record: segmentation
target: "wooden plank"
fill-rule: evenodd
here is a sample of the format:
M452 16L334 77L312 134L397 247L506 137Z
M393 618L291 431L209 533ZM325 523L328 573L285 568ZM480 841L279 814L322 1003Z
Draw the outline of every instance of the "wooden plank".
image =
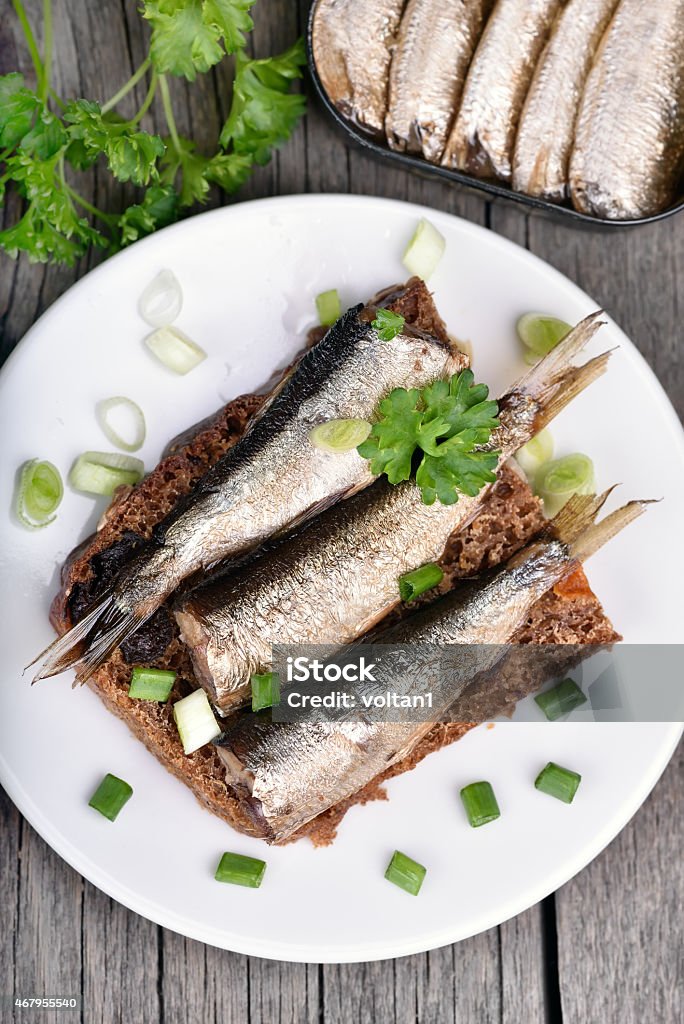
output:
M249 977L249 1020L255 1024L262 1021L278 1021L284 1024L316 1024L320 1019L320 1005L319 970L318 965L290 964L250 957L248 965Z
M83 880L61 860L55 852L24 821L18 868L18 888L19 894L14 937L14 995L22 997L75 997L81 999L82 956L81 937ZM49 1024L64 1021L64 1010L41 1010L41 1018Z
M546 953L544 939L543 905L539 904L499 926L501 1003L501 1024L517 1024L544 1020L548 999L545 975L545 959Z
M88 883L84 881L81 943L83 952L83 1002L87 1024L128 1024L131 1020L143 1024L156 1024L161 1018L162 997L158 982L160 931L157 925L131 912ZM63 865L70 875L74 873Z
M684 971L684 946L681 911L684 900L684 860L682 856L681 812L684 771L684 743L680 747L651 797L609 848L557 893L560 984L564 1020L569 1023L592 1021L643 1024L649 1022L676 1024L684 1019L684 1001L681 981Z
M0 927L3 938L0 942L0 1018L7 1009L2 1000L13 996L15 991L15 938L18 928L19 905L24 895L20 887L20 874L19 867L21 855L24 825L23 819L1 787L0 789L0 862L0 889L2 896L0 903Z

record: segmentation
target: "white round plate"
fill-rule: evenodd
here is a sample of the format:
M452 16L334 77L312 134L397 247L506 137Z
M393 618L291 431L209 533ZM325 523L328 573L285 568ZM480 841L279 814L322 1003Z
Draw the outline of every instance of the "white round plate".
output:
M39 320L10 359L0 378L0 435L4 447L0 483L0 618L3 682L0 692L0 779L23 814L54 849L93 883L130 909L188 936L238 952L294 961L363 961L415 953L470 936L528 908L584 867L628 821L657 781L681 732L675 724L502 724L477 730L389 784L390 801L355 808L346 816L334 846L317 851L306 841L278 850L241 836L199 806L188 789L171 777L86 688L73 689L67 675L31 687L22 669L52 638L47 616L62 559L94 526L104 504L67 489L56 523L41 532L26 532L9 514L17 466L32 457L48 458L66 475L75 456L85 449L109 449L93 415L98 399L126 394L143 406L149 429L142 456L151 469L168 439L232 397L260 386L300 348L305 329L315 320L314 296L334 286L349 305L406 276L400 257L419 217L427 216L446 237L446 253L429 284L452 333L473 343L475 373L497 393L525 369L513 325L524 310L545 310L574 323L597 304L552 268L495 234L445 214L393 201L346 196L294 196L232 206L182 222L122 252L79 282ZM563 413L554 429L558 451L583 450L594 457L601 486L621 481L620 497L665 497L589 565L590 580L616 625L632 643L681 641L681 509L684 505L684 447L682 429L653 374L620 329L610 322L597 336L591 352L619 346L607 375ZM170 267L181 282L185 301L177 324L206 349L209 358L187 377L177 377L152 360L141 343L148 329L137 312L138 296L156 272ZM461 786L480 777L492 780L503 812L498 822L476 830L467 826L458 795ZM259 891L219 884L212 877L220 855L227 850L266 858L269 867ZM571 808L538 793L531 783L550 758L582 773L583 784ZM86 805L105 772L126 778L135 795L113 825ZM395 847L428 866L426 882L416 899L382 879Z

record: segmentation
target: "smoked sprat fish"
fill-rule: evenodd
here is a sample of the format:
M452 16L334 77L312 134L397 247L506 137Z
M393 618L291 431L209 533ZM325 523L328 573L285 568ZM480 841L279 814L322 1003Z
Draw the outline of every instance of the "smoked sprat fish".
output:
M514 143L520 114L538 58L547 40L555 17L562 6L562 0L498 0L486 26L474 56L466 81L460 109L446 146L442 160L443 165L484 177L496 177L506 181L511 180Z
M301 723L274 723L266 716L247 714L215 743L225 765L228 784L240 798L258 833L270 843L280 843L316 816L357 792L378 774L407 756L433 725L434 721L377 721L357 709L341 720L326 720L323 714ZM504 567L454 591L421 612L373 638L373 644L397 645L378 661L374 689L379 693L395 688L398 673L406 680L405 653L416 645L435 645L435 669L439 671L440 651L451 645L483 645L470 649L476 660L496 659L496 645L507 645L534 605L548 591L643 511L645 502L633 502L595 522L606 496L574 496L551 523L546 534L515 555ZM442 678L435 689L443 703L435 711L435 720L439 722L468 683L467 676L454 671L452 686L446 687ZM420 671L420 681L409 680L416 692L424 692L426 675Z
M459 105L468 68L486 17L494 0L461 0L455 3L445 3L440 0L410 0L401 21L390 69L386 129L389 145L395 149L422 153L430 161L439 162L456 111Z
M375 134L383 134L387 99L388 77L392 48L405 0L322 0L317 5L313 26L313 53L317 71L327 94L338 109L347 117L363 128Z
M335 418L372 418L379 402L395 387L420 387L463 370L466 359L453 343L443 342L407 325L390 343L382 340L372 324L377 308L358 305L345 313L316 346L306 353L268 400L242 439L202 478L196 487L155 530L153 536L122 570L112 589L81 621L48 648L36 680L77 665L79 678L84 681L122 641L132 634L187 577L224 559L236 557L373 482L368 462L354 450L334 456L311 445L309 436L313 426Z
M658 212L674 201L684 168L684 0L622 0L602 42L586 84L576 126L575 145L570 164L570 190L574 207L586 213L613 219L638 218Z
M364 634L399 603L398 577L441 556L450 535L470 523L482 505L487 487L474 497L461 495L455 505L424 505L418 488L410 482L392 486L382 481L319 517L306 529L237 570L181 597L174 613L190 652L197 680L220 709L226 709L247 699L251 673L268 670L273 642L344 645ZM499 426L492 434L488 448L500 452L499 465L540 430L606 369L608 354L598 356L578 368L572 365L572 360L592 338L602 323L600 311L586 318L499 400Z
M540 58L523 108L515 144L512 185L515 190L555 201L562 201L567 197L568 167L573 144L576 118L585 83L598 46L617 4L617 0L569 0L556 21L551 37Z

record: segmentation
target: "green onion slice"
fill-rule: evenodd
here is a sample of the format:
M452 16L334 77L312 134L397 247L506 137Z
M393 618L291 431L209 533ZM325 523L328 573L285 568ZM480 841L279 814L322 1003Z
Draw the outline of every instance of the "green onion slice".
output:
M116 396L97 403L96 410L96 417L100 426L110 443L123 450L129 452L137 451L144 442L146 434L146 427L144 415L139 405L130 399L123 396ZM117 430L115 424L123 420Z
M278 673L269 672L262 674L252 674L251 679L252 705L252 711L256 712L266 708L276 706L280 701L280 681Z
M399 577L399 588L401 600L405 602L410 602L439 584L443 578L444 574L441 568L435 563L428 563L415 570Z
M587 697L571 678L566 678L549 690L537 695L534 699L549 721L554 721L587 702Z
M132 698L153 701L167 701L172 690L177 674L173 671L160 670L152 668L134 667L132 672L128 695Z
M60 473L51 462L34 459L24 463L20 471L15 507L16 514L22 524L29 529L40 529L50 524L56 518L55 513L63 497L63 483Z
M521 316L518 321L516 327L519 339L533 357L533 361L547 354L568 334L572 326L560 319L537 312L530 312Z
M385 878L389 881L413 895L418 895L426 874L426 868L406 855L396 850L392 856L385 873Z
M571 770L564 768L553 762L549 762L542 770L535 781L535 788L568 804L572 803L581 781L581 775Z
M479 827L500 817L500 810L491 784L487 780L470 784L461 790L461 796L471 827Z
M144 290L139 300L138 308L141 316L151 327L160 327L170 324L179 314L182 308L183 298L181 287L175 276L170 270L166 269L159 272L156 276Z
M111 495L119 487L125 485L131 486L137 484L144 476L144 465L142 460L126 455L93 451L88 451L79 456L74 463L69 474L69 483L75 490L96 495Z
M365 420L352 418L348 419L333 419L318 425L309 432L309 440L313 446L323 451L337 454L351 451L367 439L371 431L371 424Z
M159 328L145 338L145 344L153 355L169 369L178 374L185 375L202 362L206 357L206 352L191 339L177 328L167 325Z
M234 884L252 888L260 888L266 868L266 862L259 859L233 853L224 853L221 858L215 874L215 879L220 882Z
M133 788L125 781L109 773L105 776L90 800L89 805L109 820L114 821L123 807L133 795Z
M337 321L341 315L341 305L339 295L336 289L332 289L319 294L316 298L316 306L321 326L329 327Z
M403 264L409 272L416 275L427 281L436 268L442 257L446 246L445 239L429 221L421 219L403 255Z
M201 688L173 704L173 713L185 755L191 754L221 734L221 730L209 703L206 693Z
M547 516L554 517L574 494L591 494L595 488L595 475L593 461L585 454L575 453L543 464L536 474L534 490L542 498Z
M552 459L554 450L554 444L552 435L549 429L545 428L519 449L515 456L516 460L528 478L533 478L542 465Z

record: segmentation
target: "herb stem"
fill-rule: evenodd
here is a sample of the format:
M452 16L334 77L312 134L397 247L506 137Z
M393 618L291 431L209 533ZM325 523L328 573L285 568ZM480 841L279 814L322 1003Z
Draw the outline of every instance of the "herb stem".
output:
M165 74L159 75L159 84L165 118L175 152L180 158L182 155L182 150L173 112L171 101L170 93L167 80Z
M72 202L74 202L95 217L101 220L111 229L115 227L116 219L113 215L109 215L92 204L72 188L66 180L64 168L64 156L62 155L59 162L59 175L61 184L65 192Z
M117 105L137 84L146 74L151 64L151 58L149 54L138 68L128 80L107 102L102 105L101 110L103 114L107 113Z
M145 98L141 106L136 114L129 122L130 125L137 125L146 114L150 107L156 94L158 83L158 76L156 70L153 69L148 90Z
M43 13L44 29L43 52L43 72L38 94L42 102L46 103L48 96L50 85L50 78L52 59L53 37L52 14L52 4L51 0L43 0Z
M48 91L48 94L57 105L62 111L66 110L66 104L61 98L55 91L51 86Z
M36 76L38 85L41 84L43 77L43 65L33 32L25 9L22 0L13 0L13 5L17 16L20 22L30 55Z

